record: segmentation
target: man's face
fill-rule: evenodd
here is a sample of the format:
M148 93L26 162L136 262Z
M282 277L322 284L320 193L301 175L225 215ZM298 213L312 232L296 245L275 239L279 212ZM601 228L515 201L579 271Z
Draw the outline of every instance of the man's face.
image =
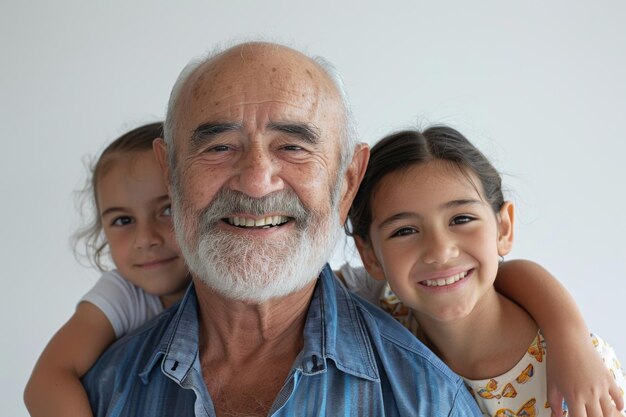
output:
M338 177L340 129L342 121L342 107L332 84L313 63L289 50L260 48L254 51L240 50L227 52L199 70L187 84L178 108L180 124L175 137L177 163L173 188L173 202L177 236L190 269L212 288L230 298L260 301L290 293L304 287L314 279L328 257L341 230L337 205L343 198L342 178Z

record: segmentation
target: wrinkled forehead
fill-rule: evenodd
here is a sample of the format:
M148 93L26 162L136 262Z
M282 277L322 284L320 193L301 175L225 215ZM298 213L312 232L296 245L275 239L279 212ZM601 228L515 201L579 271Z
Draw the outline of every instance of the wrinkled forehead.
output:
M224 52L199 67L189 79L182 91L177 113L179 124L183 134L192 130L198 125L212 120L246 122L246 117L253 115L254 123L263 123L258 119L264 117L274 122L291 121L320 124L319 129L331 131L340 127L343 116L343 109L339 95L333 83L319 65L300 53L283 47L257 46L241 46Z
M273 46L248 46L244 45L227 51L215 57L200 67L196 72L194 80L190 80L191 96L198 97L203 94L211 95L218 99L222 96L230 94L235 90L248 89L256 89L267 93L278 92L296 95L308 92L334 95L335 89L332 83L319 65L300 53L283 47Z

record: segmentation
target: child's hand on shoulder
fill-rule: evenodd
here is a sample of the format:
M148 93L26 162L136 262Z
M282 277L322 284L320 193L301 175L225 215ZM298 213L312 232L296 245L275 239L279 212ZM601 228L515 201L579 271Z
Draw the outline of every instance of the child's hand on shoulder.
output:
M562 343L550 345L550 352L547 359L547 380L548 398L552 411L552 417L561 416L561 404L564 399L568 409L568 417L614 417L622 416L619 410L623 410L624 406L623 394L612 375L591 343L591 339L587 339L586 343ZM567 346L578 346L578 348L564 350L560 348Z

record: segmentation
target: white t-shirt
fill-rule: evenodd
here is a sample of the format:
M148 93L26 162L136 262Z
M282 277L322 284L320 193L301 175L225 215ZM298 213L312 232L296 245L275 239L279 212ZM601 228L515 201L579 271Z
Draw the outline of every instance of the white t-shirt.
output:
M375 305L379 305L379 300L386 283L386 281L375 279L368 274L364 267L352 267L350 264L346 263L340 267L339 272L343 276L343 281L348 290L361 296Z
M122 277L117 270L104 272L94 286L83 297L80 302L86 301L92 303L102 311L111 323L117 339L138 327L148 320L162 312L164 308L158 296L149 294Z

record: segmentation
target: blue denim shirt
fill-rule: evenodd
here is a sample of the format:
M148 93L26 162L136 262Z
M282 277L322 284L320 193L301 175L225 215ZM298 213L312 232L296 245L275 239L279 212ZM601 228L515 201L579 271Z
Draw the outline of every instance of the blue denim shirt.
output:
M481 416L477 406L460 378L387 313L349 293L334 277L333 273L327 265L320 276L310 304L303 333L304 345L293 366L268 415L277 416ZM135 332L121 339L103 354L83 380L95 416L215 416L213 404L204 382L198 352L198 309L195 291L192 285L180 304L147 323Z

